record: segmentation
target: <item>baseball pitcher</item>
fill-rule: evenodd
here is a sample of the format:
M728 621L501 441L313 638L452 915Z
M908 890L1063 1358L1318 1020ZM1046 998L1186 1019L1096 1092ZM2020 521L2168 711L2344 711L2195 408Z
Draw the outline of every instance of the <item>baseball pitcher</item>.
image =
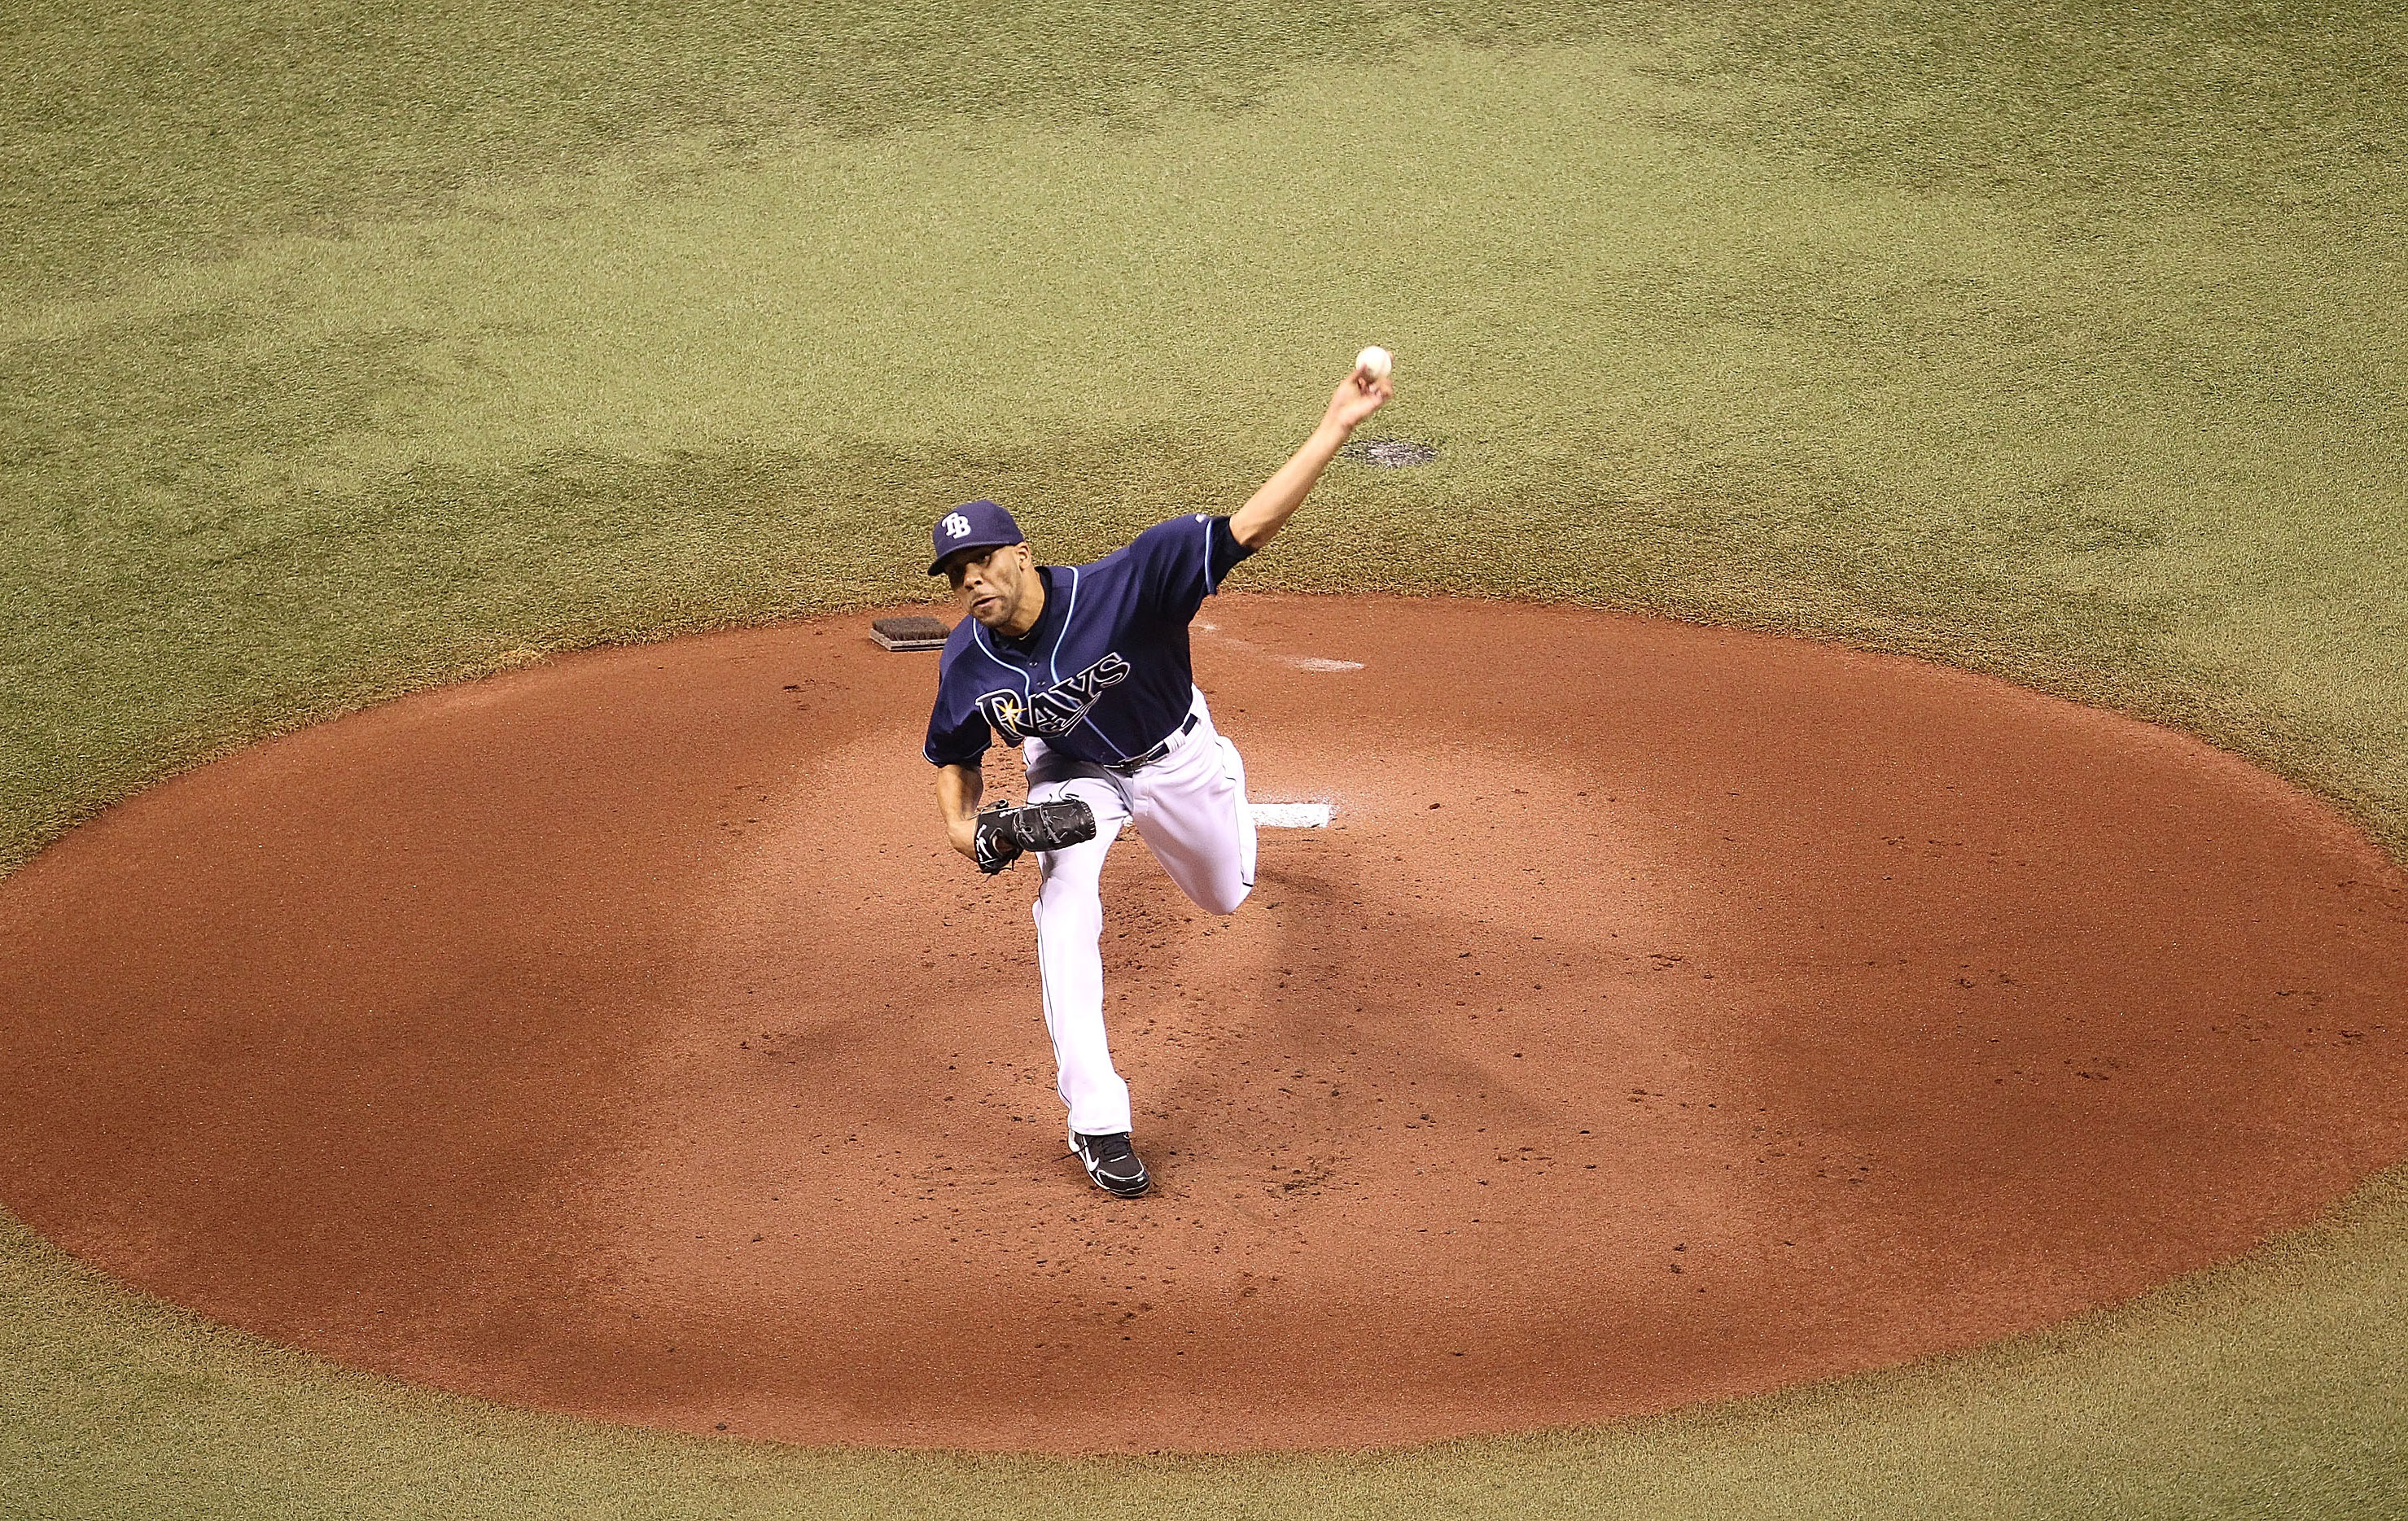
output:
M1009 511L988 500L947 512L933 528L931 575L946 575L968 616L951 631L924 753L938 769L937 796L952 846L989 874L1032 853L1039 874L1035 906L1044 1019L1054 1045L1070 1145L1097 1187L1125 1199L1143 1194L1151 1180L1133 1145L1130 1092L1112 1064L1103 1016L1099 876L1108 849L1127 822L1183 894L1211 914L1233 914L1254 884L1255 839L1240 752L1216 728L1191 674L1188 623L1232 567L1270 541L1292 516L1352 432L1393 395L1384 352L1369 349L1337 390L1311 438L1231 517L1184 516L1148 529L1125 547L1085 566L1039 565ZM982 807L982 760L992 734L1023 746L1029 786L1027 805Z

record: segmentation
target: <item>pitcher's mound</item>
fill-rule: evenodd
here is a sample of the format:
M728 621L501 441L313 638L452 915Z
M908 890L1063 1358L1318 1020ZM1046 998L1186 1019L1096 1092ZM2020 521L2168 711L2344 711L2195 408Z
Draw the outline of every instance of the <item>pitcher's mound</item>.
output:
M1495 603L1223 598L1206 604L1197 665L1261 801L1335 803L1330 829L1266 833L1256 896L1228 921L1189 908L1130 838L1107 872L1110 1016L1157 1191L1131 1204L1096 1193L1067 1153L1038 1001L1028 867L989 881L943 847L921 741L937 661L878 648L861 617L589 654L405 701L274 742L150 791L72 835L0 889L0 1200L64 1247L145 1288L259 1334L445 1389L618 1420L800 1441L1079 1451L1350 1446L1592 1421L1871 1367L2036 1327L2245 1249L2408 1151L2408 892L2374 848L2301 795L2192 741L1968 675L1770 638Z

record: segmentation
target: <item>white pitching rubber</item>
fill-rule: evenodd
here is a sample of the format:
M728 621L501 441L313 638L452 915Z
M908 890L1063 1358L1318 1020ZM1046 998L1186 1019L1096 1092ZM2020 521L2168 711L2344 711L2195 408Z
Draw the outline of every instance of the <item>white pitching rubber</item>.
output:
M1253 803L1248 806L1257 828L1323 828L1330 824L1335 810L1329 803Z

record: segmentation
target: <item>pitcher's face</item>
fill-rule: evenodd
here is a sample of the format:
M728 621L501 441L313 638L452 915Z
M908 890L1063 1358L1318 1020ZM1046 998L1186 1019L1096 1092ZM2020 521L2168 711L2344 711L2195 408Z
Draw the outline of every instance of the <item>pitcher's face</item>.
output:
M1018 620L1036 580L1034 556L1025 542L983 551L968 550L945 562L944 571L968 616L992 630L1024 629L1035 619Z

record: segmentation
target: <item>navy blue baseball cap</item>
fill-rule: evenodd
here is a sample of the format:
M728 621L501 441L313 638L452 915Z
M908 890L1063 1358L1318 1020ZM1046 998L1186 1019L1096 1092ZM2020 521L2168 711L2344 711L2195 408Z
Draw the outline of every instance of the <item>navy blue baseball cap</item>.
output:
M936 557L928 569L931 576L940 574L943 561L966 549L988 549L1025 542L1025 536L1009 512L994 501L982 500L960 505L939 519L932 530L932 547Z

